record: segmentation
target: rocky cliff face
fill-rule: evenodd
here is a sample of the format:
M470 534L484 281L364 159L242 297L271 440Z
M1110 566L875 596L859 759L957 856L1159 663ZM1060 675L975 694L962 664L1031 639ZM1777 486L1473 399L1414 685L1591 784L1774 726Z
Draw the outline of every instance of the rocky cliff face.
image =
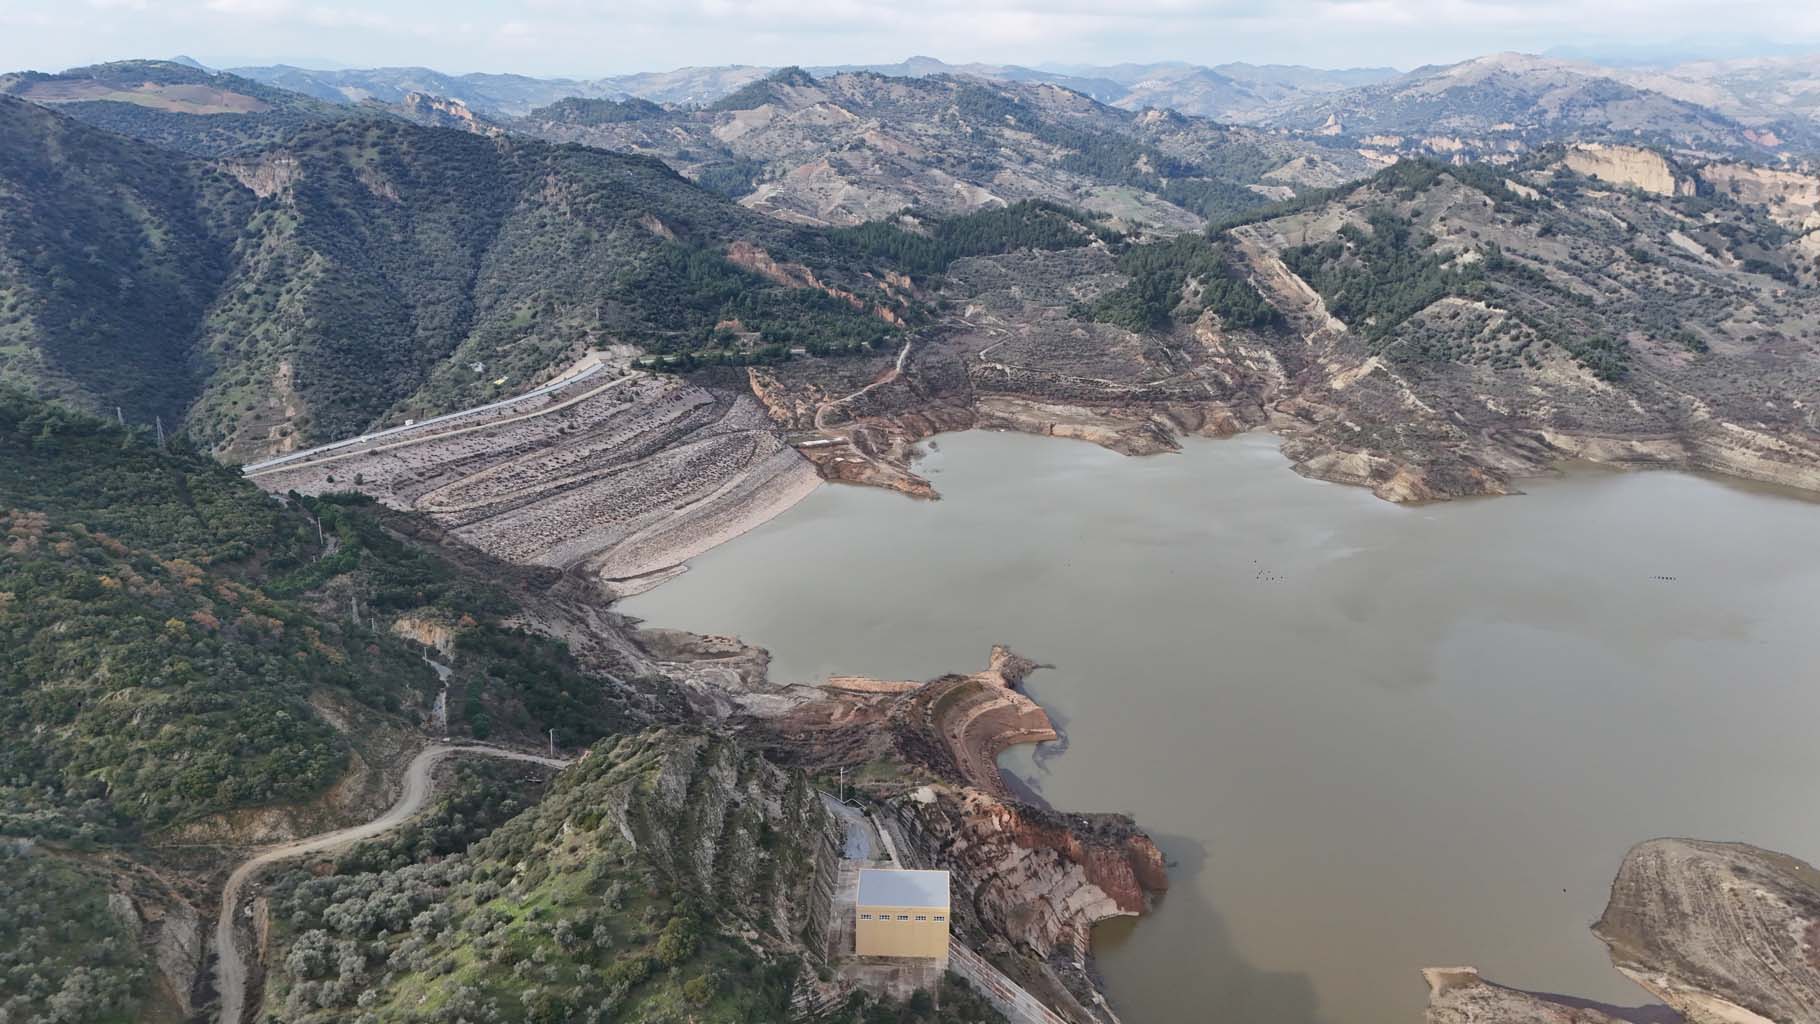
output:
M452 654L454 642L454 627L448 623L419 616L399 616L392 622L391 631L394 635L411 640L428 648L433 648L445 655Z
M449 128L487 136L496 136L504 134L503 128L480 117L462 101L419 92L409 92L397 105L396 109L406 117L420 124L430 127Z
M592 803L641 856L676 885L718 903L739 904L778 937L798 937L811 920L818 850L837 844L837 828L802 774L779 769L754 752L725 739L681 731L657 731L617 740L591 756L603 758L599 781L590 785Z
M1043 709L1018 689L1037 663L996 645L985 671L917 683L845 677L831 681L824 691L793 691L796 706L744 720L747 735L781 760L827 773L846 767L864 792L885 804L887 824L901 832L900 852L910 866L946 869L953 874L956 918L962 939L987 953L1048 1005L1072 1020L1114 1020L1094 984L1088 961L1092 925L1109 918L1142 914L1169 883L1161 852L1130 818L1121 815L1062 813L1015 800L995 766L996 755L1011 745L1057 737Z
M1065 815L973 789L935 785L921 788L891 803L888 818L901 830L905 856L912 865L947 868L953 878L955 917L961 938L991 958L1064 1019L1117 1024L1118 1019L1097 988L1090 962L1091 929L1100 920L1142 913L1168 883L1161 853L1130 819L1117 815Z
M1168 889L1167 872L1159 849L1130 819L1119 815L1064 815L969 788L929 786L893 805L919 845L957 876L957 893L964 893L990 930L1044 958L1059 953L1075 959L1085 952L1091 926L1108 918L1140 914L1148 908L1150 897Z
M1611 183L1637 188L1657 196L1694 195L1694 182L1656 151L1639 147L1597 144L1583 144L1567 148L1563 158L1564 164L1577 173Z
M1696 175L1717 193L1733 196L1742 202L1764 206L1775 220L1784 227L1800 232L1820 230L1820 176L1733 162L1718 162L1699 167Z
M301 172L301 164L293 155L279 151L273 151L252 159L226 162L221 166L243 185L262 199L286 194Z

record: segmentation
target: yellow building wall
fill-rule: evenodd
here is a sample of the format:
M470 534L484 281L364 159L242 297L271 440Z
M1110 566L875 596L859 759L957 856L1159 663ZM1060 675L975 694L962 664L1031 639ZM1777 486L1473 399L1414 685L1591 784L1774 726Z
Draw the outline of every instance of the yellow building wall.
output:
M877 956L943 958L948 956L949 928L948 911L925 908L861 906L856 911L855 950L859 956Z

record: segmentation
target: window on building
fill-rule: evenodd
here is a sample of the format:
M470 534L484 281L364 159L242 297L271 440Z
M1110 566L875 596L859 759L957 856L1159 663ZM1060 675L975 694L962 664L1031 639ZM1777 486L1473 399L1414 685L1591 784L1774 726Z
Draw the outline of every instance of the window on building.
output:
M915 920L920 922L924 922L928 920L927 915L916 915Z
M945 915L934 915L933 920L937 922L941 922L945 921Z
M860 913L860 920L868 920L868 921L873 919L873 915L869 913Z
M897 921L906 921L910 920L909 915L897 915Z

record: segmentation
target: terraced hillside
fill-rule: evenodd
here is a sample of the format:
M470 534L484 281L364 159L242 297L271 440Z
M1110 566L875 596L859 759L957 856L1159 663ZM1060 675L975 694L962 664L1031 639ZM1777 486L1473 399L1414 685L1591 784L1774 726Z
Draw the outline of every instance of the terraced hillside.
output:
M785 508L817 484L817 477L750 397L636 373L606 381L594 377L557 392L483 416L449 422L252 471L257 484L275 492L327 493L353 486L396 508L423 512L463 541L511 562L585 568L628 593L656 581L657 574Z

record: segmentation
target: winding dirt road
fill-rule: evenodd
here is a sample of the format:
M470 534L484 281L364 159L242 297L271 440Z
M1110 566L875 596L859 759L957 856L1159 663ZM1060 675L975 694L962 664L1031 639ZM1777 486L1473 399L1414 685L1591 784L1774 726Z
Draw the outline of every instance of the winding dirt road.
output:
M444 757L454 754L470 754L533 763L555 768L566 767L571 761L483 746L432 745L419 753L406 768L401 794L395 803L379 817L359 825L267 847L237 867L224 887L215 943L218 955L217 987L221 997L220 1024L240 1024L245 1013L246 991L250 974L243 951L239 949L234 919L244 887L267 867L294 857L338 849L382 834L401 825L421 811L431 795L433 769Z
M814 420L815 430L826 432L825 417L829 410L856 399L879 387L896 380L902 375L905 363L914 342L907 340L897 356L893 367L874 381L848 395L825 402L817 409Z

